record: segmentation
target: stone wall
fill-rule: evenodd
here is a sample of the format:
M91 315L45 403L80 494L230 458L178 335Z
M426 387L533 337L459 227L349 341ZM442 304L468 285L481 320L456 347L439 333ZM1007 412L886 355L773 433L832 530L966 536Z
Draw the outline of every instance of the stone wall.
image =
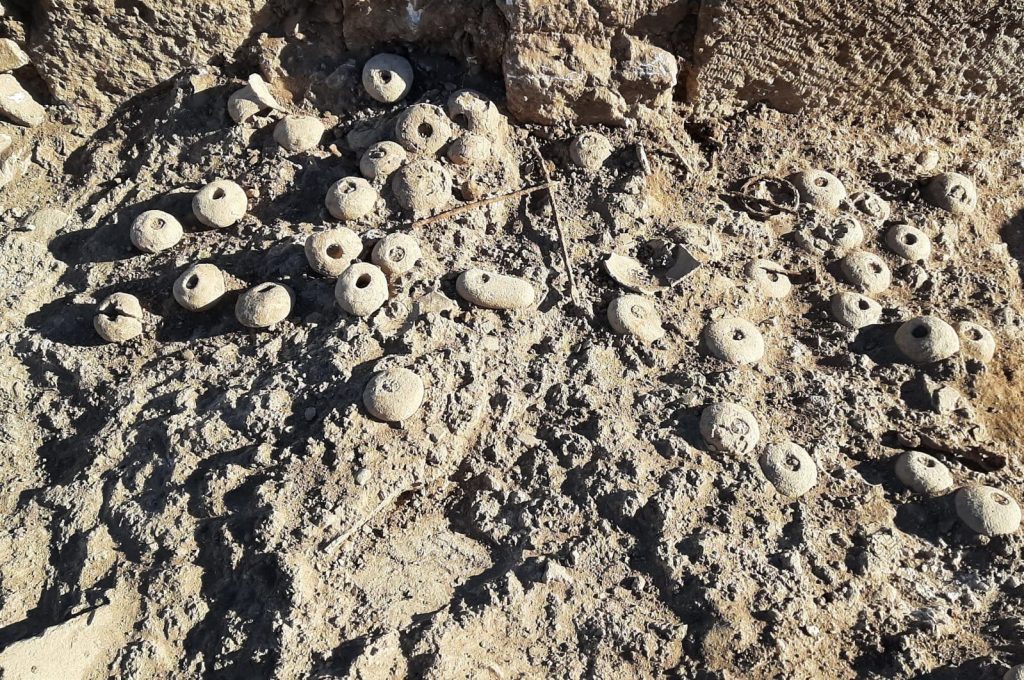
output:
M231 57L265 33L340 44L358 56L381 47L408 44L454 56L503 75L511 112L521 120L542 123L567 121L618 124L685 99L703 113L729 112L748 102L763 101L788 112L802 109L889 112L930 109L981 119L1010 115L1024 105L1024 0L910 0L906 2L814 2L743 0L294 0L207 0L185 3L167 0L44 0L34 6L28 44L34 65L56 101L102 116L120 102L167 78L186 65Z

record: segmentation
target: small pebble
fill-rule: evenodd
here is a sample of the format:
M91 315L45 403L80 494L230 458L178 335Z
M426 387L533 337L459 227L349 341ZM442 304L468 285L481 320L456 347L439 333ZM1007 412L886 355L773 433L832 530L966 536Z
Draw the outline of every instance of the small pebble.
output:
M157 253L175 246L183 237L183 228L179 221L173 216L163 211L157 210L149 210L140 214L134 221L130 229L130 239L134 246L142 252L151 253Z
M612 151L612 145L606 136L596 131L587 131L578 135L571 143L569 149L570 159L578 166L589 171L595 171L601 167L610 156Z
M356 262L344 271L338 280L335 289L335 297L340 307L351 315L363 317L371 314L385 304L389 296L388 282L382 270L376 265L363 262Z
M424 397L424 386L421 378L411 370L404 368L391 368L375 373L371 378L363 391L363 402L370 415L379 420L387 422L400 422L408 419L421 407Z
M394 54L382 53L370 58L364 65L362 73L362 84L369 96L378 102L387 103L394 103L404 98L410 91L414 78L413 68L409 61L403 57Z
M970 322L960 322L957 327L958 335L960 340L962 353L967 357L986 364L993 359L996 348L996 342L992 333L986 328L978 324Z
M531 283L524 279L474 268L461 274L456 281L457 292L462 298L475 305L485 308L507 310L528 308L534 303L535 292Z
M421 251L417 239L411 235L400 233L392 233L380 239L374 247L371 256L372 261L388 276L397 277L411 270L421 257Z
M962 522L975 532L988 536L1010 534L1017 531L1021 522L1021 509L1016 500L1003 491L989 486L978 485L961 488L956 494L955 499L956 511Z
M779 299L787 297L791 293L792 284L783 267L777 263L766 259L755 259L748 263L745 269L746 276L753 282L755 286L765 297Z
M954 481L948 468L940 461L931 455L918 451L907 451L898 458L895 465L895 472L897 477L903 484L916 493L935 495L945 491L953 486Z
M176 280L173 286L173 296L180 306L190 311L202 311L208 309L217 303L225 293L226 287L226 280L223 271L213 264L204 263L190 265Z
M941 174L932 179L925 191L925 196L933 205L956 215L965 215L973 212L977 204L977 194L973 179L958 173L951 172Z
M863 251L856 251L844 256L840 262L840 268L847 282L870 295L877 294L886 290L891 284L891 273L885 262L875 254Z
M699 430L705 442L714 450L737 455L749 453L757 446L760 436L760 431L757 421L751 412L738 404L727 402L718 402L705 407L699 420Z
M452 181L448 170L432 159L420 159L407 164L394 173L391 184L396 199L403 208L419 215L431 213L444 207L452 198Z
M949 358L960 350L960 343L956 331L945 321L933 316L919 316L906 321L897 330L895 336L896 345L905 356L913 362L919 364L928 364Z
M852 329L858 329L868 326L877 324L881 318L882 308L878 302L862 294L851 292L841 292L833 295L830 300L830 306L833 316L839 323Z
M252 287L241 294L236 301L235 314L238 321L243 325L250 328L268 328L282 321L290 314L294 301L294 294L289 288L281 284L273 283L263 283Z
M412 105L399 115L395 123L395 140L408 151L415 154L434 154L447 144L452 135L451 122L440 107L430 104L419 103Z
M918 172L925 173L933 172L938 165L940 160L940 155L936 149L926 149L917 154L914 160Z
M336 182L331 186L325 199L325 204L329 212L334 218L347 221L360 219L372 211L379 197L377 190L365 179L360 177L344 177Z
M1004 675L1002 680L1024 680L1024 664L1019 664L1008 670Z
M108 342L115 343L127 342L143 333L143 311L137 296L125 293L114 293L106 298L98 305L96 314L94 318L94 328L101 337Z
M332 277L338 276L348 268L362 253L363 245L359 236L353 231L345 227L337 227L313 233L306 240L304 249L307 260L312 270L320 275Z
M887 231L885 239L887 245L892 252L905 259L912 261L923 261L929 259L931 252L931 243L929 238L923 231L905 223L897 223Z
M799 192L802 202L815 208L830 211L834 211L838 209L847 195L846 189L840 180L832 174L820 169L810 169L790 175L789 180Z
M791 442L771 444L765 447L760 458L760 466L763 473L781 495L795 498L803 495L817 483L817 467L809 454L803 447Z
M215 180L198 191L194 197L192 205L195 216L202 225L214 228L225 228L233 225L243 218L248 208L248 198L243 188L235 182L228 180Z
M763 357L765 349L763 337L755 325L744 319L737 317L726 317L709 323L704 329L703 336L708 349L715 357L731 363L740 364L748 364L757 362Z
M365 151L360 160L360 171L363 176L370 180L380 179L385 180L406 162L408 155L403 146L391 141L383 141L372 145Z
M319 118L294 114L290 114L277 123L274 130L274 139L284 150L295 153L307 151L319 145L325 131L325 126Z
M653 300L641 295L627 294L613 300L609 306L607 312L609 323L616 333L630 335L636 337L645 343L651 343L663 337L665 333L660 316Z

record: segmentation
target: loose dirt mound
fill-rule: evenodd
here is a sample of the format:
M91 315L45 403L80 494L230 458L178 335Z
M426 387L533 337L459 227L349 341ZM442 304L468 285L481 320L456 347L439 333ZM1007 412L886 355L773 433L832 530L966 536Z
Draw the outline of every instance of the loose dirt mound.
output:
M1022 532L983 536L986 505L965 525L957 488L985 484L1024 501L1021 273L1024 269L1024 144L1017 129L921 115L899 119L787 114L755 104L705 117L659 94L613 127L517 123L501 82L445 57L412 50L415 81L405 100L382 105L361 90L362 61L350 56L311 67L301 86L282 64L303 62L301 39L280 39L264 72L280 111L266 106L238 125L229 114L229 98L247 85L241 63L190 68L120 105L98 130L79 134L51 105L49 122L30 131L2 124L24 169L2 190L0 388L2 509L8 520L0 544L0 669L12 677L53 677L49 662L72 649L64 673L74 677L383 678L397 677L996 678L1023 658ZM370 211L341 223L324 202L336 181L360 176L361 158L374 144L395 140L416 147L406 161L439 166L454 190L421 204L403 197L423 173L402 184L370 172ZM360 317L338 308L335 276L313 272L304 247L309 235L344 225L359 235L362 261L387 269L387 302ZM919 314L938 317L955 330L960 350L938 361L915 365L896 330ZM193 196L214 179L231 179L247 193L246 213L232 226L210 229L193 216ZM267 330L249 330L234 318L239 293L267 281L288 286L291 313ZM98 302L115 292L134 294L143 308L143 334L121 344L104 343L93 328ZM363 393L374 374L406 368L424 383L421 405L391 404L401 423L383 423L384 407ZM199 261L223 270L227 292L203 312L186 311L172 294L179 275ZM148 209L180 220L184 235L168 249L143 254L131 244L130 227ZM913 448L948 470L952 483L931 494L910 491L896 458ZM977 205L962 215L935 206L932 178L955 170L976 185ZM319 118L327 132L310 150L285 151L274 128L289 111ZM449 151L473 123L448 103L468 87L496 104L482 139ZM413 103L438 105L452 138L435 149L428 132L395 124ZM388 234L411 234L421 250L416 266L400 272L373 247ZM840 324L832 300L843 291L877 301L870 322ZM836 208L822 192L793 174L823 168L845 191ZM495 295L468 292L461 274L519 278ZM931 244L925 256L888 236L895 227ZM737 403L751 416L712 419L716 403ZM985 329L995 338L994 356L984 352Z

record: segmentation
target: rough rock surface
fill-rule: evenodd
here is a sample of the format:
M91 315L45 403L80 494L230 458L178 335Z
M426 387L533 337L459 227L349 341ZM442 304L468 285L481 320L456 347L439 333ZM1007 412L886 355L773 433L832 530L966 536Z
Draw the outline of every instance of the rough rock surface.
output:
M818 2L741 0L734 2L701 2L693 77L696 102L710 110L732 110L737 103L763 101L783 110L839 110L856 106L878 111L917 109L940 110L968 118L986 118L1007 113L1024 105L1024 4L999 0L913 0L897 9L885 2Z

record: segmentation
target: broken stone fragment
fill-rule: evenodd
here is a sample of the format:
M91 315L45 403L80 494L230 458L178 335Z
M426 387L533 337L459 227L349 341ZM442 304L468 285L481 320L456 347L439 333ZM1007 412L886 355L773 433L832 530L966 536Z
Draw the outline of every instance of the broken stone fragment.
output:
M251 74L248 79L248 84L231 95L228 100L228 111L234 121L240 124L245 122L262 111L269 109L274 110L281 110L282 108L271 93L264 80L257 74Z
M29 57L14 41L8 38L0 38L0 73L13 71L26 65L29 63Z
M614 280L627 289L642 293L652 293L662 288L642 263L634 258L612 252L603 263L607 272Z
M2 148L4 135L0 135L0 189L13 182L26 172L30 163L30 159L25 152L17 151L5 152Z
M3 73L0 77L0 115L20 125L31 127L40 125L45 122L46 114L44 107L37 103L12 75Z

